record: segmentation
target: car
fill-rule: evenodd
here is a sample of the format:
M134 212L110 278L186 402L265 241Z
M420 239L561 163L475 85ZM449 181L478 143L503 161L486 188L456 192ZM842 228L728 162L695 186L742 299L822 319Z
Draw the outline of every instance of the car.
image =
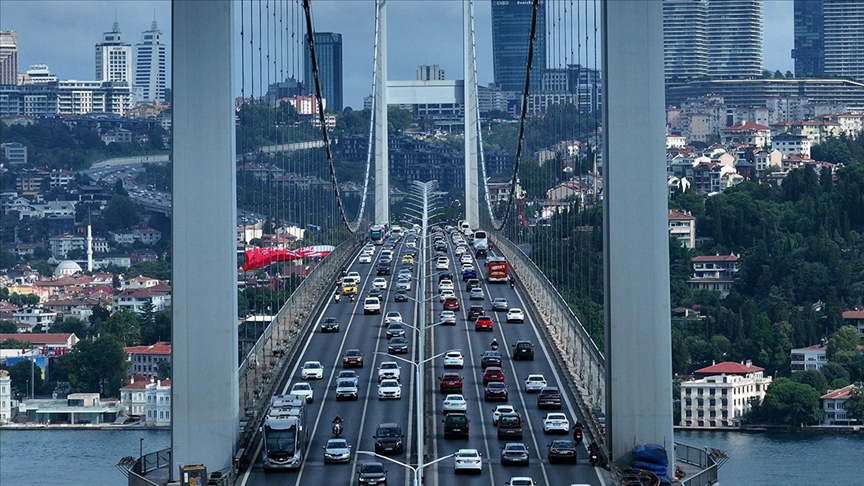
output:
M392 253L386 253L386 249L384 252L383 250L381 254L379 257L379 263L387 264L389 266L392 262Z
M524 424L521 415L515 412L500 414L495 424L497 431L497 435L498 439L512 439L516 438L521 439L523 436L523 426Z
M373 257L371 253L364 253L359 256L358 261L359 263L364 264L368 264L372 263L372 261Z
M542 374L529 374L525 380L525 393L537 393L548 385L545 378Z
M357 281L350 279L347 277L342 279L341 286L342 284L342 294L345 295L357 294L358 290Z
M373 279L372 285L376 288L383 290L387 290L388 283L387 279L383 277L377 277Z
M395 287L396 289L401 290L410 291L412 286L411 280L409 279L405 279L402 278L398 279Z
M503 382L496 381L487 383L484 392L484 401L507 401L509 398L508 386Z
M405 330L403 324L400 322L391 322L388 326L386 330L386 338L389 339L395 337L405 337Z
M324 369L321 363L317 361L307 361L302 365L301 372L301 378L305 380L310 379L323 379L323 371Z
M398 270L397 275L397 279L407 278L411 278L413 274L412 269L413 271L412 267L407 267L403 266Z
M456 298L455 292L452 290L444 290L440 292L439 297L439 301L442 302L446 301L447 299Z
M380 382L378 386L378 396L379 400L390 399L401 399L401 385L396 379L385 379Z
M473 259L469 253L463 253L460 258L460 263L463 264L469 264L473 263Z
M473 278L466 280L466 289L465 287L466 292L470 292L472 289L481 287L481 283L479 279Z
M378 370L378 379L379 383L386 379L394 379L401 382L401 369L397 362L393 361L385 361L380 364Z
M338 319L334 317L325 317L321 322L321 332L339 332L340 323Z
M467 438L469 433L469 426L470 422L465 412L453 412L449 413L446 413L443 420L444 426L443 434L445 439L456 436Z
M490 382L505 382L505 376L504 371L501 367L491 366L485 369L482 380L484 386Z
M455 454L455 461L454 470L457 474L463 471L472 471L478 474L482 474L482 463L481 454L475 449L459 449Z
M342 356L343 368L354 367L363 368L363 353L358 349L347 349Z
M384 299L383 298L384 291L379 288L375 287L371 287L367 293L367 297L372 297L376 298L380 301L379 302Z
M486 311L482 305L471 305L468 310L467 315L468 320L474 320L481 316L486 316Z
M337 463L350 462L351 457L350 453L351 447L346 440L339 438L329 439L325 446L321 446L324 450L324 463Z
M405 256L404 254L401 260L402 263L408 263L412 265L415 263L414 257L406 254Z
M391 267L389 263L381 262L379 262L376 266L376 275L390 275L391 273Z
M444 280L448 280L453 281L453 275L450 273L440 273L438 276L438 280L439 284Z
M577 462L576 445L572 440L554 440L548 447L548 452L547 456L550 463L559 462L571 462L575 464Z
M530 460L528 447L521 443L508 443L502 448L501 459L501 465L507 465L516 463L520 464L529 465Z
M388 325L392 323L399 322L403 322L403 319L401 313L396 311L388 311L385 315L384 320L384 324Z
M452 280L446 279L441 281L438 283L439 291L449 290L455 290L454 284L453 284Z
M537 404L539 409L549 408L560 409L562 408L562 399L560 391L555 387L547 387L540 390L537 399Z
M481 356L481 369L485 369L491 366L496 366L500 367L502 364L502 355L497 351L489 350L485 350Z
M439 315L439 320L442 324L451 325L455 325L457 320L455 312L451 311L442 311Z
M342 370L338 373L336 378L337 382L342 379L351 379L357 386L359 383L359 378L357 374L354 370Z
M393 337L388 343L388 354L403 354L408 353L408 344L407 340L403 337Z
M492 424L496 425L499 417L504 414L513 413L517 412L515 408L511 405L502 404L496 406L496 408L492 410Z
M354 279L355 282L359 282L361 280L361 276L359 272L355 271L351 271L346 274L346 278Z
M337 379L336 384L335 397L337 401L344 399L358 400L359 396L359 388L356 380L349 378L343 378L341 379Z
M454 252L455 255L460 257L465 254L467 254L468 250L467 246L464 245L464 239L460 240L457 247Z
M543 429L544 433L554 433L552 432L568 434L570 430L570 424L565 414L560 412L548 412L543 420Z
M446 352L443 358L443 368L458 368L462 369L464 366L464 358L461 351L455 350Z
M443 305L444 310L449 310L456 311L460 310L460 304L458 298L452 297L454 298L448 298L444 300Z
M478 259L484 259L487 257L488 251L486 248L480 247L482 248L476 248L475 251L475 257Z
M516 322L523 323L525 318L523 311L519 308L512 308L508 310L506 317L506 323Z
M409 301L409 296L407 292L408 291L402 290L400 289L395 292L394 297L394 302L405 302Z
M494 299L491 304L494 311L507 311L509 308L509 303L508 299L499 297Z
M510 486L534 486L538 483L530 477L511 477L510 480L505 482L505 485Z
M298 396L304 398L307 403L312 403L314 399L314 392L312 388L309 383L303 382L299 382L294 384L293 384L290 390L290 394Z
M484 331L493 332L494 325L491 317L483 315L484 316L479 316L475 322L475 331Z
M382 423L377 426L375 434L373 437L375 440L375 453L380 454L401 454L404 452L402 428L398 423Z
M381 306L380 301L377 297L367 297L364 301L364 314L380 314L381 310Z
M453 372L449 372L443 374L439 379L439 387L440 393L448 393L455 392L460 393L462 392L463 380L462 376L458 373Z
M472 269L463 269L462 276L463 281L466 281L472 279L476 279L477 275L476 271Z
M513 344L513 350L512 359L514 360L523 359L534 360L534 349L533 344L529 341L520 340Z
M468 263L470 264L462 264L460 268L460 272L462 273L463 277L463 281L465 281L464 276L465 272L474 272L476 273L476 270L473 264ZM476 278L476 274L475 275L474 277L469 277L469 279L472 278Z
M381 486L387 484L387 471L383 464L379 462L363 462L357 470L359 485L364 486Z
M436 261L436 265L435 270L438 271L444 271L448 269L449 267L449 259L445 257L441 257Z
M464 397L460 394L448 394L444 399L442 409L444 414L452 412L467 412L467 402Z
M482 288L478 287L473 287L469 292L469 300L484 300L485 298L485 293Z

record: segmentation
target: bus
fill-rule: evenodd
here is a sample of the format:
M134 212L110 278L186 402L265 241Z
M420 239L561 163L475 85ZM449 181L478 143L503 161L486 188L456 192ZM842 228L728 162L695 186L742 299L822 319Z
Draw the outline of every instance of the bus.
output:
M488 237L486 231L480 230L479 229L474 232L473 239L471 245L477 250L481 248L488 250Z
M373 225L370 229L370 240L372 244L377 245L383 245L385 237L385 232L383 227L379 225Z
M299 469L303 460L307 444L307 440L305 398L294 395L277 395L272 398L269 410L263 426L264 445L262 455L263 466L265 470L278 469Z
M506 283L508 279L509 264L505 258L500 256L493 256L487 258L488 273L487 280L490 283Z

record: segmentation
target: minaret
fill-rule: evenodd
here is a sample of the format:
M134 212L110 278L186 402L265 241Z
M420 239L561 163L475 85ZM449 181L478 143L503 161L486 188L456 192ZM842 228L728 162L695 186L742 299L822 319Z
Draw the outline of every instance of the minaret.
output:
M92 228L89 219L88 215L87 238L87 268L88 272L93 272L93 257L92 234Z

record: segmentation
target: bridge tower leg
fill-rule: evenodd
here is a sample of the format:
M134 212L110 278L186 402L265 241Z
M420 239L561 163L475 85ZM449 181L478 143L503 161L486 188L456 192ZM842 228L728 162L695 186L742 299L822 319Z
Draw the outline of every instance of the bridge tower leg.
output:
M604 229L605 317L607 389L606 393L608 446L615 464L629 465L632 447L638 444L655 443L664 445L674 468L670 310L669 247L665 155L665 130L662 2L651 0L630 0L623 2L603 1L602 6L603 113Z
M170 476L177 481L179 465L203 464L211 471L223 470L231 466L238 435L239 409L237 311L235 135L232 48L234 41L233 4L232 0L214 0L206 2L173 1L172 5L174 114L173 119L173 211L172 400L172 460Z
M386 16L387 0L376 0L378 19L378 28L376 34L376 79L374 107L375 157L375 222L389 222L389 179L388 124L387 67L387 21Z
M476 78L474 66L475 51L474 47L473 16L473 0L463 0L463 46L464 116L465 124L464 128L465 140L465 218L473 228L478 228L479 224L478 145L477 95Z

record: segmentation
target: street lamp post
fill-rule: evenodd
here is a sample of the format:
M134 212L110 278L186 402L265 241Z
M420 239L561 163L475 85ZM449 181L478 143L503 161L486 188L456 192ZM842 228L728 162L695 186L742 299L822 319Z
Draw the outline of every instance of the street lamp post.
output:
M455 456L455 452L426 463L419 461L416 466L401 462L386 456L381 455L370 451L356 451L357 454L361 454L373 456L393 463L403 467L412 471L414 476L414 486L420 486L422 481L421 476L423 468L427 467L439 462Z
M138 466L139 464L138 470L139 474L144 474L143 453L143 445L144 437L142 436L140 437L139 438L139 457Z

